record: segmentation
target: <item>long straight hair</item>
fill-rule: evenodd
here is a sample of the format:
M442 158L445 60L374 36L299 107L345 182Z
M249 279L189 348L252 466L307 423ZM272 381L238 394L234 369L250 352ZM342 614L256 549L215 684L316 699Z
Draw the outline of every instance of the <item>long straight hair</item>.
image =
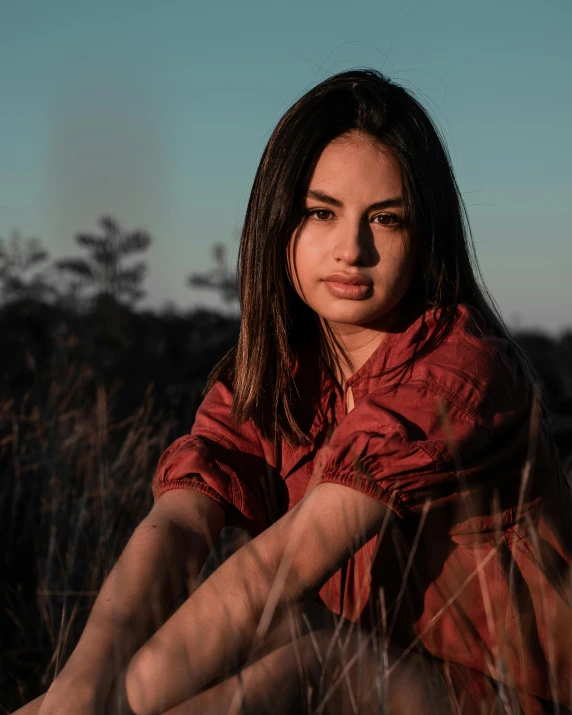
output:
M288 243L304 223L304 197L320 154L332 140L353 130L372 137L390 149L400 165L403 186L405 217L417 245L417 262L408 298L436 310L436 321L430 337L404 366L410 368L414 362L433 350L450 332L458 304L471 305L482 314L492 334L507 339L531 384L535 374L525 355L515 343L483 281L477 262L465 208L444 142L425 109L409 92L374 69L358 69L336 74L308 91L281 117L264 150L251 190L239 247L238 278L241 324L238 342L213 369L206 384L205 394L223 374L231 380L233 395L232 417L239 423L251 419L263 438L276 441L282 438L295 447L309 441L296 416L297 395L293 377L294 357L299 346L319 334L321 355L328 366L340 366L331 338L324 334L317 316L298 296L289 279L286 258Z

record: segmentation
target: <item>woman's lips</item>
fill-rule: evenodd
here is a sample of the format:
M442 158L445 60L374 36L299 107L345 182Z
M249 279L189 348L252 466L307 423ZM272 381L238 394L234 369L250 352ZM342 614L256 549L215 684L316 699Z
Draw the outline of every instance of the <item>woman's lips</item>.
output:
M354 285L349 283L326 280L324 282L330 293L336 297L347 299L356 300L364 299L370 296L372 292L372 285L364 284L360 284Z

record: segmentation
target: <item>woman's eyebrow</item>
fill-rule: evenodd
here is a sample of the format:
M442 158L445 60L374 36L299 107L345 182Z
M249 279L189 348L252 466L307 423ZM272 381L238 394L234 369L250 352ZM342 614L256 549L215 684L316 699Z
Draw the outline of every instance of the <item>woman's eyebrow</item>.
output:
M337 207L343 208L343 202L327 194L317 190L307 190L307 197L312 198ZM367 207L367 211L392 207L399 207L403 205L403 200L401 196L398 196L385 199L374 203Z

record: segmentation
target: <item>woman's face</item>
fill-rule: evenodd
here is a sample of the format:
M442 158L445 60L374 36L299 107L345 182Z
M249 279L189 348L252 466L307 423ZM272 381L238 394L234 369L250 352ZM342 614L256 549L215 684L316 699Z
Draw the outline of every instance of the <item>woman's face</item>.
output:
M298 294L318 315L330 324L367 326L383 329L393 317L392 312L408 289L413 271L413 253L410 233L404 219L401 173L397 161L386 147L367 136L354 131L331 142L322 153L311 178L304 208L307 220L296 241L293 236L288 248L288 270Z

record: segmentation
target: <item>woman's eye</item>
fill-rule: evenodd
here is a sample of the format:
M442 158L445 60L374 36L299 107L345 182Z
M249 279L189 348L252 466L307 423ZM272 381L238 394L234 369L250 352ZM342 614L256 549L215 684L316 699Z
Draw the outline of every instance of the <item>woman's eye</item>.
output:
M307 211L307 216L313 216L322 221L327 219L332 212L328 210L324 209L312 209Z
M379 219L378 223L385 226L395 226L400 225L401 221L400 217L394 214L388 213L379 214L373 218Z

